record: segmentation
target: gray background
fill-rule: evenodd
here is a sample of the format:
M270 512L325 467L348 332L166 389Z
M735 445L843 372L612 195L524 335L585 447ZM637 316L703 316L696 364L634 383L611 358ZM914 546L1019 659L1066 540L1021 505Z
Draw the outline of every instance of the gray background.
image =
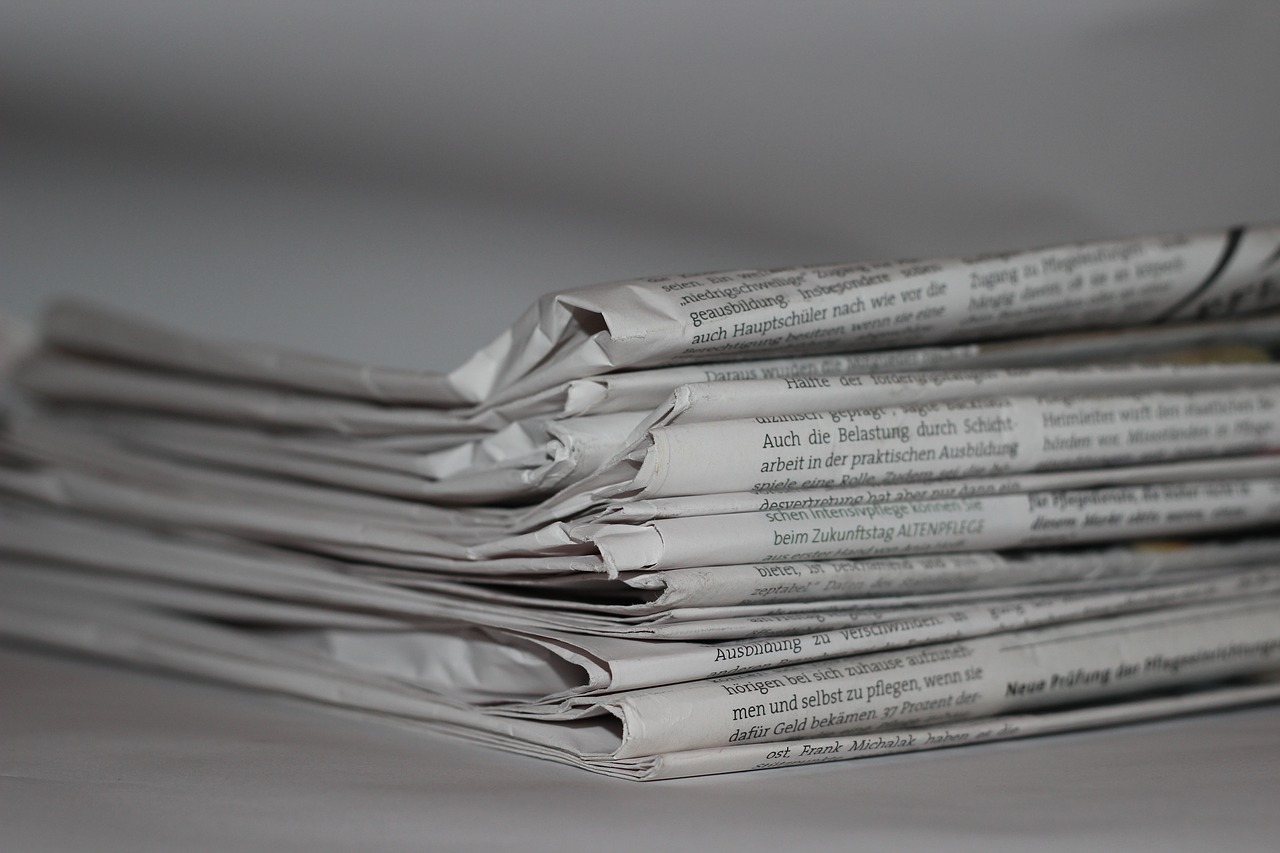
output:
M0 304L27 317L57 293L84 294L189 328L409 367L448 369L500 330L540 292L597 281L676 271L973 252L1280 217L1279 4L1183 0L824 3L392 2L0 2ZM687 843L714 850L792 846L1115 849L1266 849L1274 842L1280 711L1270 709L1028 743L662 785L630 786L278 700L9 649L0 656L0 849L597 849L613 831L623 851Z
M440 2L245 0L212 3L136 0L106 4L0 0L0 194L0 278L9 308L31 314L51 294L77 291L183 324L399 365L446 369L506 325L534 296L549 289L664 272L965 253L1280 217L1280 172L1277 168L1280 5L1199 0L781 3Z

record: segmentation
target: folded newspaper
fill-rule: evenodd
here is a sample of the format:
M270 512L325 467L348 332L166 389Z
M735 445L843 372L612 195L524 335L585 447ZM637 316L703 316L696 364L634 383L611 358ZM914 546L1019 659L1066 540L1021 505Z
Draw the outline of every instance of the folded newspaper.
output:
M1108 725L1280 699L1280 226L1262 226L962 258L661 277L549 294L497 339L449 374L384 369L173 331L84 302L54 305L36 335L0 330L14 389L0 444L0 635L407 720L466 739L626 778L656 779L830 761Z

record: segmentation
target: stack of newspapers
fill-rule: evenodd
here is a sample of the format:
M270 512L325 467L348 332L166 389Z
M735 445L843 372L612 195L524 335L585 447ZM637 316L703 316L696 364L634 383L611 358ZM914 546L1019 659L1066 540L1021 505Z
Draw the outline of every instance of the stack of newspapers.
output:
M16 368L0 453L0 635L411 721L468 739L621 777L651 779L783 766L1030 736L1280 698L1280 370L1280 225L1155 237L954 259L669 276L570 290L546 297L451 374L384 369L171 331L88 304L57 304Z

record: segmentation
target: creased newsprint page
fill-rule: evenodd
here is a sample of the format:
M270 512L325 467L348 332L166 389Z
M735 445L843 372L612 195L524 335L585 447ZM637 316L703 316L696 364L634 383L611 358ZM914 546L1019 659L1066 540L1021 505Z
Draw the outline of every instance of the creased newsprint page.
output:
M95 307L66 303L53 308L45 322L45 341L66 352L194 374L355 399L446 407L514 399L574 379L628 368L803 353L851 352L954 341L1020 336L1056 330L1213 318L1262 310L1280 303L1275 287L1266 285L1280 239L1276 226L1256 227L1086 244L948 260L851 264L662 277L581 288L547 296L496 340L451 374L373 368L246 343L220 343L181 335Z
M1119 365L973 371L929 371L770 380L753 380L734 383L704 383L681 386L645 423L645 428L761 417L780 417L836 410L855 411L862 409L1040 394L1050 390L1058 396L1120 394L1167 389L1187 391L1274 384L1280 379L1280 365L1265 363L1227 363L1188 365Z
M1280 444L1275 413L1280 397L1280 384L1255 388L1225 391L1157 392L1110 396L1005 397L760 417L664 427L651 430L641 467L626 490L641 498L743 491L780 492L794 489L950 479L1034 470L1133 464L1168 459L1262 452Z
M686 638L685 630L707 631L707 622L726 623L729 617L745 617L726 637L785 633L788 621L816 611L818 624L833 612L925 602L944 604L995 599L1027 594L1094 591L1176 582L1234 567L1255 567L1274 563L1280 555L1277 537L1262 534L1228 538L1134 540L1117 545L997 552L983 551L840 560L786 561L624 573L613 579L590 576L512 576L481 586L380 565L344 563L345 573L402 589L444 594L497 605L556 610L558 618L600 613L606 620L591 622L589 630L607 634L623 632Z
M657 519L745 512L844 507L893 502L926 501L1042 491L1087 488L1108 485L1130 485L1203 480L1280 476L1280 454L1263 454L1184 460L1139 465L1022 473L893 484L799 489L795 490L730 492L647 499L624 498L610 502L597 512L583 516L584 520L640 522Z
M338 442L335 436L307 437L130 413L126 410L58 418L65 425L116 436L120 441L157 453L399 497L472 505L489 501L528 502L582 479L627 445L641 416L628 413L519 421L470 441L452 433L450 448L418 454L388 452L359 441ZM1275 383L1280 367L1268 364L1209 365L896 374L750 381L681 387L668 407L646 421L683 427L694 422L725 418L768 424L797 423L825 414L822 410L844 405L831 419L896 404L968 400L1052 387L1063 394L1090 391L1117 393L1138 388L1212 388ZM337 417L341 407L309 404L325 417ZM61 398L46 384L52 398L84 403L84 397ZM41 375L52 363L46 362L27 377ZM96 394L112 384L89 384ZM755 410L754 419L742 414Z
M877 616L841 627L839 620L817 632L710 643L647 640L570 633L533 625L496 626L441 618L416 624L391 616L327 607L321 604L237 594L203 586L166 583L138 576L116 576L82 568L16 558L0 574L0 590L9 600L89 597L133 603L227 623L239 633L431 690L443 692L476 704L542 714L537 706L557 704L576 696L607 694L891 649L898 649L1141 611L1164 610L1217 601L1241 600L1280 592L1280 568L1221 572L1216 578L1130 591L1069 596L1029 596L999 602L919 609L919 613L886 619Z
M480 439L457 443L448 449L414 454L341 444L331 438L305 437L128 413L78 410L74 415L67 412L15 415L11 432L19 437L47 431L101 445L108 435L116 445L114 452L190 462L200 467L261 474L267 479L287 478L351 491L440 504L476 506L492 503L529 503L596 470L628 441L641 416L629 413L520 421Z
M278 438L269 434L207 436L201 441L193 441L192 431L184 424L153 425L149 430L115 429L120 441L151 452L271 474L278 474L323 484L412 499L461 504L532 502L595 471L624 446L642 417L639 413L623 412L549 420L540 418L517 421L496 432L437 451L412 455L405 453L394 454L401 463L401 471L388 471L385 465L371 471L361 462L323 459L326 447L313 448L305 438ZM80 427L92 429L97 425L86 419Z
M519 672L520 676L465 682L469 695L482 690L489 699L541 701L539 693L562 694L619 690L881 649L907 646L1085 618L1256 594L1277 589L1275 541L1248 541L1136 549L1131 553L1040 554L1030 568L1109 571L1111 576L1083 583L988 586L981 595L963 586L953 592L829 600L804 607L711 607L672 609L647 619L630 618L621 608L576 612L551 599L530 600L447 585L399 590L343 574L339 567L237 543L174 538L0 505L0 553L7 555L0 581L10 592L40 581L55 599L82 592L170 608L188 614L269 628L271 636L281 637L280 629L308 624L329 630L308 640L359 652L373 669L397 668L398 678L422 682L422 671ZM981 578L984 570L1000 568L998 555L979 555L974 561L938 559L943 568ZM868 566L871 571L914 568L905 562ZM837 575L856 572L858 565L846 563L829 567ZM377 633L335 634L335 628L376 628ZM771 564L750 569L788 572L790 566ZM461 688L457 681L436 682L431 689ZM920 571L939 570L924 559ZM800 567L812 578L817 564ZM516 683L535 693L518 694ZM1014 582L1028 576L1011 571Z
M583 757L603 754L616 746L617 736L609 726L579 725L564 726L511 718L499 719L483 714L459 699L398 682L380 674L327 663L323 658L265 642L215 622L202 622L118 600L81 596L60 600L46 596L15 595L0 600L0 635L73 651L371 713L378 716L391 715L479 743L593 769L597 768Z
M1011 714L886 731L860 737L803 739L783 745L763 743L669 753L657 757L653 768L646 771L645 780L658 780L829 762L985 743L1131 723L1180 715L1215 711L1236 706L1277 701L1280 696L1280 678L1265 675L1209 689L1175 690L1149 698L1113 702L1061 710Z
M42 351L18 366L16 381L24 390L50 400L126 407L146 411L166 412L192 418L251 424L270 429L322 430L343 435L374 436L411 432L443 435L447 440L473 438L483 432L482 425L471 423L445 410L421 405L384 406L368 401L318 396L289 389L279 389L140 369L129 365L111 364L59 352Z
M298 353L248 341L218 342L172 331L96 304L65 301L54 304L43 318L43 342L66 352L164 370L218 378L381 403L415 404L438 407L459 406L466 402L443 374L366 366L310 354Z
M774 561L817 560L919 553L1057 546L1133 538L1146 538L1268 526L1280 523L1280 480L1267 478L1117 487L918 502L889 503L833 509L809 509L664 519L637 525L590 525L576 535L595 544L612 572Z
M1004 634L953 643L799 665L588 700L622 720L623 730L616 758L757 742L781 742L802 737L859 735L894 726L916 726L1132 694L1195 679L1217 678L1275 669L1280 645L1280 612L1273 597L1249 602L1197 606Z
M359 614L339 614L326 625L323 614L310 614L313 626L300 619L265 633L266 641L287 643L337 661L382 672L410 683L467 696L469 700L517 707L553 703L572 696L595 695L693 681L781 666L969 638L1141 611L1162 610L1209 602L1237 600L1280 593L1280 568L1222 572L1218 578L1129 591L1062 596L1031 596L990 603L920 609L919 613L885 619L874 613L864 620L834 618L820 630L777 636L709 642L666 641L567 633L541 628L475 631L416 629L351 620ZM201 615L220 616L227 610L210 610L201 602L169 599L162 602ZM141 590L136 600L160 601Z
M1127 584L1226 566L1280 561L1280 538L1260 536L1229 540L1139 540L1134 543L1096 548L994 552L990 551L845 560L789 561L680 569L624 575L620 582L656 594L646 609L716 608L783 603L805 603L814 610L834 601L857 598L869 600L912 594L967 592L975 597L997 589L1015 587L1034 589L1053 584L1081 583L1097 589L1109 583Z
M509 514L492 507L451 507L419 501L399 500L363 490L329 488L282 477L263 477L232 467L221 468L187 464L154 452L144 452L118 444L108 435L80 429L69 431L61 420L32 419L19 416L10 420L8 436L0 440L0 447L34 462L58 463L104 481L104 487L123 491L132 487L153 492L169 493L173 501L197 503L206 498L209 506L227 504L284 512L346 515L348 521L363 520L374 529L379 522L466 541L469 533L480 542L503 534ZM34 464L20 472L30 477L37 476Z
M657 763L642 759L694 750L750 748L751 763L743 766L740 752L695 772L726 772L770 765L753 748L772 745L774 767L824 756L826 761L876 752L876 745L904 750L965 742L926 743L922 730L964 730L966 721L984 721L997 730L1002 715L1060 708L1124 697L1141 703L1153 689L1274 671L1278 620L1268 600L1196 607L1089 622L893 652L837 659L579 702L608 713L560 723L553 718L499 717L427 689L255 638L214 623L197 623L119 602L90 598L60 601L16 595L0 601L0 633L346 707L416 719L486 743L610 773L629 766L643 779ZM828 746L822 754L805 749L805 744ZM611 714L622 714L620 731ZM651 749L657 738L667 747Z
M328 403L336 434L347 435L395 424L414 425L416 450L440 449L478 430L493 431L519 419L651 410L682 384L927 370L1046 366L1114 361L1202 360L1217 361L1255 360L1280 343L1280 318L1268 316L1150 326L957 345L736 361L658 368L576 379L496 406L484 404L451 410L431 418L413 410L437 405L406 392L391 398L386 376L412 379L414 374L357 365L340 366L340 373L370 377L371 388L319 385L305 368L292 382L294 362L330 364L324 360L253 346L255 365L271 364L270 374L241 369L246 361L243 344L220 343L157 327L90 304L61 302L50 311L42 348L25 358L24 385L55 400L83 404L93 401L227 420L248 416L266 426L322 435L330 427L306 408ZM390 416L355 404L358 399L407 411ZM14 361L37 341L32 330L27 330L23 349L14 351Z
M1275 364L1137 368L930 374L926 373L839 377L833 384L852 386L831 391L819 388L824 409L788 403L788 394L812 395L810 390L778 388L776 381L734 383L746 389L760 387L759 415L699 418L655 427L696 397L739 410L743 405L718 385L684 386L637 431L631 444L596 472L563 489L528 514L528 524L577 515L619 499L646 499L739 492L768 493L959 479L1044 470L1120 465L1265 451L1276 445ZM1114 382L1115 392L1092 394L1082 389ZM1151 389L1149 393L1125 393L1136 384ZM1026 391L1037 385L1044 391L1031 397ZM903 396L912 402L884 405ZM1021 389L1021 393L1003 394L1001 388ZM829 408L843 398L843 408Z
M204 530L323 551L363 561L451 572L490 574L625 571L772 560L820 559L1041 546L1240 529L1274 522L1279 508L1270 479L1191 481L1116 488L1038 492L931 501L888 502L663 519L643 524L557 523L525 533L495 537L478 528L462 538L449 532L448 515L429 525L406 518L357 516L317 501L280 500L282 492L259 494L198 487L198 480L132 478L127 467L102 469L112 461L108 453L86 453L78 446L54 446L46 435L40 447L12 446L12 453L41 451L31 458L65 463L0 469L0 489L34 500L123 520ZM281 482L291 495L309 491Z
M176 493L171 489L116 482L113 478L57 466L0 466L0 492L50 506L163 529L198 531L232 536L391 565L473 575L554 574L569 572L604 572L603 564L591 545L574 541L562 527L552 527L526 535L471 546L418 528L414 524L363 520L350 514L314 506L274 506L262 500L248 502L234 498Z
M299 547L366 562L465 574L553 574L567 572L617 572L751 562L869 557L901 554L1052 546L1243 529L1276 523L1280 508L1276 480L1267 478L1201 481L976 497L663 519L643 524L554 524L528 533L468 543L402 521L361 519L321 506L278 505L213 493L182 493L160 484L134 483L56 464L21 468L0 467L0 490L42 503L144 524L209 531Z
M1256 227L1087 244L948 260L852 264L653 278L584 288L545 297L501 337L449 376L478 400L514 399L571 379L629 368L801 353L846 352L1024 335L1076 328L1087 329L1251 313L1280 305L1280 295L1268 277L1279 262L1280 226Z
M1132 590L1218 579L1222 573L1252 571L1280 564L1280 538L1261 536L1213 540L1154 540L1101 548L996 553L992 552L710 567L635 574L581 588L554 577L536 585L505 577L500 585L478 585L373 565L338 562L230 538L158 531L24 505L0 503L0 554L118 576L133 576L385 616L408 622L461 621L492 627L545 629L613 636L684 639L737 639L776 635L802 629L809 618L819 630L836 618L868 621L893 608L950 607L1032 596Z
M231 423L189 418L127 408L74 405L70 406L46 406L15 413L12 422L24 418L58 422L65 429L75 428L111 436L119 441L175 448L191 453L191 448L209 445L228 452L233 448L251 454L285 456L358 470L352 476L362 473L423 477L424 459L481 440L496 441L495 433L449 435L447 446L432 445L431 438L446 439L425 433L372 437L361 437L313 431L270 430L243 423ZM409 450L397 444L406 436L414 438L416 446Z
M1280 317L1271 314L1255 317L1127 328L1113 331L1047 335L1000 342L979 342L947 347L922 347L773 359L718 362L623 372L569 381L564 387L562 410L567 415L656 408L681 385L778 379L791 379L920 371L991 370L1110 363L1171 363L1254 362L1271 360L1270 351L1280 345Z

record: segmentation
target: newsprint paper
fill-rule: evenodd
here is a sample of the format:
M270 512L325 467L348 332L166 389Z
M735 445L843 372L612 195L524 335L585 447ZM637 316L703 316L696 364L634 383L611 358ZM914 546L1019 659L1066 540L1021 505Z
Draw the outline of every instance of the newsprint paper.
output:
M657 277L550 293L452 373L387 369L172 330L91 303L58 303L34 330L6 319L1 354L11 383L0 446L0 636L334 705L614 776L655 780L976 744L1280 699L1280 226L1262 225L954 258Z

